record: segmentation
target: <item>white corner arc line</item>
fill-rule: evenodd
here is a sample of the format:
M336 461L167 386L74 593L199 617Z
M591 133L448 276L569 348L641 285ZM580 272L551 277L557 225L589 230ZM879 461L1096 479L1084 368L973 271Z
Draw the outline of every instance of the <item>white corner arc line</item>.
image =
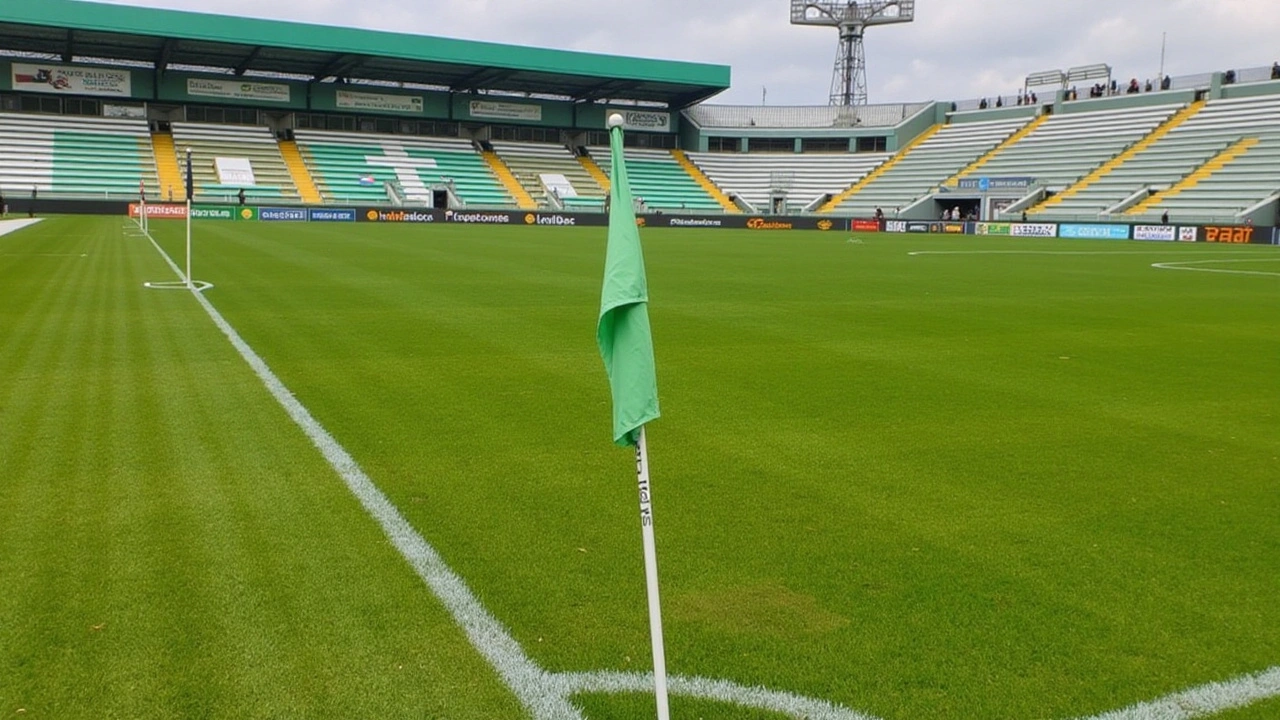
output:
M827 701L803 697L790 693L769 690L758 686L747 686L723 680L674 675L668 677L671 694L727 703L754 709L776 712L805 720L880 720L875 717L856 712ZM598 671L586 673L562 673L554 676L567 693L653 693L654 677L651 672Z
M1280 665L1265 671L1227 681L1207 684L1188 690L1172 694L1151 702L1136 704L1128 707L1094 716L1085 720L1189 720L1211 717L1229 710L1242 708L1260 701L1280 697Z
M451 570L433 547L413 528L334 437L319 423L201 292L192 290L193 296L294 422L299 426L405 559L438 598L478 650L536 720L587 720L569 698L574 694L588 692L652 692L652 673L605 671L552 674L539 667L499 621L486 610L461 577ZM1280 665L1260 673L1218 683L1212 683L1146 703L1093 717L1086 720L1193 720L1280 696ZM823 700L701 677L673 676L669 678L671 693L786 714L798 720L880 720ZM182 271L148 232L145 236L183 283L187 281Z

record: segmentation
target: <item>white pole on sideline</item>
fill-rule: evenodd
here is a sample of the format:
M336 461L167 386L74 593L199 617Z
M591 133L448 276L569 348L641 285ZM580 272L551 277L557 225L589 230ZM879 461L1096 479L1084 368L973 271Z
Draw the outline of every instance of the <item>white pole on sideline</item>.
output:
M651 492L645 428L641 427L636 449L637 471L648 602L654 669L655 691L658 720L670 720L668 699L667 680L661 614Z

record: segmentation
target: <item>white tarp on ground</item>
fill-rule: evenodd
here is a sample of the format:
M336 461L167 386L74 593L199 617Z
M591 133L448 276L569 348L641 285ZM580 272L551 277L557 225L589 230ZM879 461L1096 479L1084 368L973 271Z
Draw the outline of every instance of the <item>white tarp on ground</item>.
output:
M558 197L563 199L568 198L577 198L578 194L566 175L560 174L547 173L539 175L541 182L548 191L553 193Z
M40 218L31 219L23 218L25 219L4 220L0 220L0 237L40 222Z
M242 158L215 157L215 166L220 184L229 186L246 187L256 186L256 181L250 160Z

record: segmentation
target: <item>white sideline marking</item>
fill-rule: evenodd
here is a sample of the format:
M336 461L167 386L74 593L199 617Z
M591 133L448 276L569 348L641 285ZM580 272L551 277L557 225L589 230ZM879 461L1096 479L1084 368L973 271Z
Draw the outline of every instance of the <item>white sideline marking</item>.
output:
M1280 272L1264 271L1231 270L1227 269L1195 267L1190 266L1212 263L1265 262L1278 262L1280 258L1256 258L1211 260L1156 263L1150 267L1160 269L1242 275L1269 276L1280 276Z
M653 693L653 673L609 671L549 673L536 664L500 622L485 609L461 577L448 567L435 549L414 529L333 436L328 433L200 291L192 291L194 297L296 424L300 427L403 556L460 625L478 652L491 664L535 720L587 720L569 698L579 693ZM1085 720L1192 720L1280 695L1280 665L1262 673L1192 689L1161 699ZM826 701L722 680L674 675L668 678L671 694L728 703L743 707L783 713L797 720L881 720ZM184 284L185 274L148 233L147 239Z

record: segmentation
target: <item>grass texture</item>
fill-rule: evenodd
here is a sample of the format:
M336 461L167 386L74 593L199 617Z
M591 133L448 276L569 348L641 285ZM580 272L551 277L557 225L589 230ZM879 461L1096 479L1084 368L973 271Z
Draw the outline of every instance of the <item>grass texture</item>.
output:
M1078 241L869 236L851 244L846 234L649 230L644 232L663 416L649 431L669 670L824 698L888 720L1081 717L1280 664L1280 278L1155 270L1152 262L1230 259L1222 268L1280 272L1275 249ZM188 295L141 286L171 276L150 243L122 234L120 219L65 218L0 239L0 718L23 707L27 717L522 717L524 712ZM206 295L542 666L555 672L651 668L632 457L609 442L609 395L594 340L604 236L601 229L197 223L193 276L216 285ZM591 720L643 717L651 698L592 695L581 700ZM680 718L773 717L677 698ZM155 222L156 239L182 264L182 225ZM1231 720L1271 717L1275 702L1230 714ZM909 255L918 251L1003 253Z

